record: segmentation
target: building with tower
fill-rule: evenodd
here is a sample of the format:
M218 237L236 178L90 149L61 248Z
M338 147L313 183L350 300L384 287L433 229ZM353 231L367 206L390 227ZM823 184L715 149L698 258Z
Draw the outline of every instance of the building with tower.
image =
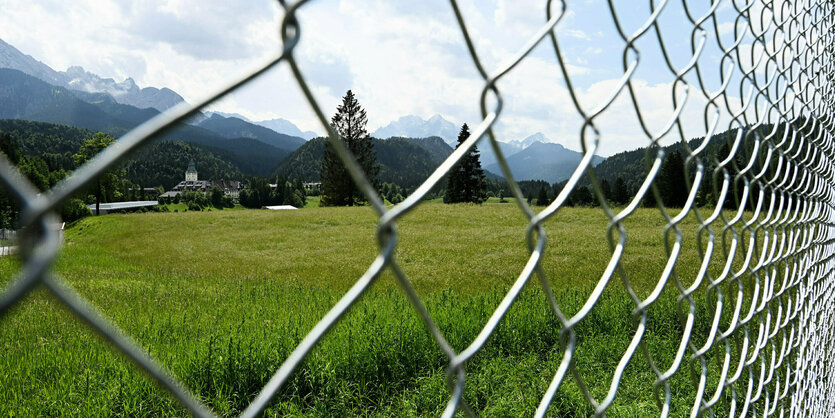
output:
M209 191L216 185L222 189L225 195L231 196L234 199L238 199L240 190L242 186L241 182L228 180L214 182L206 180L199 180L196 166L192 158L185 172L185 179L176 185L172 190L167 192L160 196L165 198L177 196L184 191L198 191L205 192Z
M187 182L191 181L194 182L198 181L198 177L196 168L193 159L190 159L188 167L185 173L185 181Z

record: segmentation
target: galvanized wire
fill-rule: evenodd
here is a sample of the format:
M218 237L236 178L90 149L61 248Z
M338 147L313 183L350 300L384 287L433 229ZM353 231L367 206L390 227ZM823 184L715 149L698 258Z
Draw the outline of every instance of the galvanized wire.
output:
M302 33L296 15L309 1L279 2L286 12L279 27L283 44L277 55L192 105L182 103L135 128L43 195L0 153L0 182L22 204L20 254L24 263L17 278L0 293L0 317L39 285L45 287L74 313L168 391L195 416L210 416L214 413L141 348L50 270L60 246L53 213L58 205L142 145L271 68L286 63L351 176L380 218L376 232L381 251L367 270L297 346L241 415L251 417L261 414L305 358L386 269L390 270L449 363L447 368L450 397L443 415L476 414L464 397L468 361L481 350L534 274L561 328L561 361L534 414L546 415L557 391L572 378L598 416L604 416L615 400L626 369L640 352L657 378L654 384L659 416L671 414L671 377L689 371L695 385L690 415L715 414L717 403L724 401L730 416L835 416L835 232L835 149L833 145L835 22L832 2L819 0L789 1L740 0L708 2L703 14L696 14L692 2L681 1L690 36L690 57L684 65L675 65L660 22L673 0L649 0L650 15L631 34L613 2L607 1L611 19L623 45L622 76L605 99L589 108L581 104L557 28L570 9L567 1L547 0L543 24L512 58L491 72L482 61L457 0L449 2L483 86L480 100L482 119L470 135L406 200L388 209L346 146L329 124L293 55ZM521 211L527 218L528 261L476 338L461 353L452 349L393 255L398 243L397 221L419 205L464 155L486 137ZM568 97L582 121L577 143L584 156L555 200L538 214L529 206L498 144L494 129L505 104L497 82L515 69L538 45L549 45L555 56ZM585 174L610 222L606 232L612 257L579 311L569 317L562 311L541 262L548 240L544 223L559 212ZM604 397L593 396L575 363L578 346L576 330L598 304L604 291L617 276L633 304L634 334L614 369ZM647 146L647 175L633 199L619 211L608 205L592 162L608 135L597 122L616 102L629 99ZM622 262L627 244L626 222L650 192L664 220L665 267L647 296L638 295ZM666 123L653 131L640 104L636 73L643 62L638 44L656 44L670 77L671 108ZM673 359L665 365L654 359L645 342L650 311L666 288L677 291L683 332ZM682 209L664 208L656 181L666 155L660 147L662 139L675 136L684 148L688 197ZM698 220L697 250L702 263L695 277L681 277L676 268L684 244L680 223L690 216ZM721 160L706 151L719 132L736 128L729 142L730 153ZM685 120L682 109L697 98L703 101L703 120ZM688 142L685 126L701 123L706 134L702 142ZM695 341L692 330L699 321L710 325L704 342ZM712 312L697 316L696 296L713 302ZM723 54L717 63L703 56L709 42ZM716 196L709 207L694 204L704 189ZM711 91L706 77L711 71L720 74L719 87ZM733 42L722 36L722 23L733 23ZM708 267L718 255L724 265L717 276ZM738 209L723 210L727 201Z

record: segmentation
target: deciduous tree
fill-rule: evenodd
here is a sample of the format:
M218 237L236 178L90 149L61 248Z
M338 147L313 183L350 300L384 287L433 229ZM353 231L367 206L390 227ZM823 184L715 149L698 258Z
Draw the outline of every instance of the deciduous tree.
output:
M95 197L96 205L95 214L99 215L99 206L101 202L112 201L121 197L119 191L120 181L125 175L124 171L119 169L111 169L98 176L93 186L92 192ZM91 138L86 140L82 145L78 152L72 156L73 160L76 165L80 165L92 158L116 140L113 136L98 132Z

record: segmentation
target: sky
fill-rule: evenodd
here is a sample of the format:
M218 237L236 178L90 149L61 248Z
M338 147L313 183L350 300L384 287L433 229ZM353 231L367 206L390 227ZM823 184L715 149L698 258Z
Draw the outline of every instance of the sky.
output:
M121 81L130 76L141 86L168 87L192 102L282 50L279 29L284 9L274 0L178 0L156 1L47 0L0 0L0 38L59 71L77 64L98 75ZM350 88L368 113L368 132L410 113L425 118L440 114L455 124L477 125L481 121L480 100L484 84L473 63L448 0L395 1L383 0L314 0L300 7L301 39L295 53L302 71L323 111L330 116ZM646 132L641 127L632 100L624 89L594 122L600 136L600 156L649 145L654 136L666 144L679 139L677 131L661 136L675 112L672 98L687 99L680 116L687 138L705 135L705 98L692 71L685 76L691 88L674 87L675 73L693 57L691 39L699 40L679 0L667 2L658 21L673 72L664 61L656 34L651 30L635 43L641 54L632 80ZM569 2L555 31L574 94L586 113L609 101L624 73L624 41L616 30L615 17L627 35L636 32L652 14L647 1L616 0L614 14L605 0L577 0ZM538 132L570 149L581 150L582 119L574 104L549 39L545 40L523 61L497 83L505 101L495 132L500 141L519 140ZM546 1L533 0L460 0L459 5L485 68L491 73L515 54L546 22ZM207 109L241 114L253 120L285 118L303 129L324 133L285 63L280 65ZM720 87L721 54L711 25L705 46L698 59L706 89L713 92ZM727 1L718 7L720 41L728 45L734 38L734 11ZM692 16L702 16L710 6L706 1L687 1ZM730 118L726 109L719 116L720 131L727 129ZM730 96L737 98L745 96L736 89ZM559 13L559 1L554 1L553 13ZM625 60L637 58L630 52Z

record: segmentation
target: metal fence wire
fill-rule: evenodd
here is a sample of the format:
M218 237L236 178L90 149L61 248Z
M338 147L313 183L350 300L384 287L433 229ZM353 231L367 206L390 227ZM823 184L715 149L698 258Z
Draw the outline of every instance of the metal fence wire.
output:
M380 218L377 230L380 252L364 274L303 339L241 415L249 418L260 414L308 354L386 269L390 270L438 346L450 360L447 368L450 394L445 417L460 411L474 416L462 394L467 377L466 362L482 348L529 281L535 276L562 327L562 359L534 414L545 415L556 392L567 380L574 379L598 415L604 415L615 399L624 371L637 354L646 357L654 375L659 415L668 415L671 404L670 379L677 373L692 374L696 386L690 415L712 414L721 398L731 415L835 416L835 282L833 276L835 245L835 146L833 140L835 18L832 1L735 0L706 2L705 14L696 16L687 1L681 1L690 34L690 60L680 68L673 64L658 21L673 0L650 0L651 15L634 33L624 33L622 17L610 0L607 4L623 45L622 76L606 100L589 109L580 104L556 29L571 7L583 7L582 2L547 1L543 8L545 22L509 62L491 71L486 68L468 31L467 20L456 0L449 0L473 63L484 81L481 99L482 120L467 139L403 202L387 208L321 110L293 55L302 33L296 15L311 1L280 2L285 12L280 28L283 44L278 55L193 105L181 103L133 129L48 192L40 194L1 153L0 180L22 204L19 252L24 262L18 276L0 294L0 318L34 288L41 286L159 383L195 416L215 415L170 374L50 270L60 247L54 212L58 205L146 142L273 67L287 65L351 175ZM393 256L398 243L396 222L419 204L478 140L493 149L520 209L529 220L527 234L531 257L476 338L459 353L450 346ZM497 83L542 43L553 50L570 97L553 98L572 101L583 123L577 142L584 156L559 196L538 214L526 202L497 144L493 128L502 113L503 99ZM561 312L540 262L548 237L542 223L557 214L584 174L588 174L609 224L610 261L580 310L570 317ZM624 222L650 192L661 202L655 183L665 156L656 145L667 133L678 134L683 147L690 194L682 210L657 207L666 221L664 242L668 257L665 268L647 298L637 296L619 263L626 247L627 234ZM588 315L613 277L622 281L634 303L634 335L618 362L605 397L594 398L573 365L577 348L575 329ZM649 172L632 201L617 212L606 204L591 163L607 133L597 129L596 120L619 97L629 98L647 141ZM638 44L650 43L658 48L672 80L672 107L667 125L657 132L650 131L638 102L634 75L642 60ZM674 359L666 369L652 359L644 344L649 309L668 285L675 286L683 310L681 339ZM703 266L694 277L678 277L674 271L683 244L680 224L687 216L699 219L698 247ZM702 123L707 134L701 142L688 142L682 130L682 109L687 99L704 99ZM723 161L705 152L717 132L736 128L729 141L730 153ZM695 293L708 294L713 305L705 315L696 316ZM699 344L691 337L696 320L710 325L707 339ZM693 205L702 189L713 191L715 209ZM713 92L703 82L703 73L719 71L722 84ZM701 59L706 44L713 43L723 53L719 62ZM718 353L719 373L708 376L707 352ZM725 264L720 275L712 275L706 265L717 254ZM733 24L733 42L722 41L720 25ZM723 210L724 202L736 199L738 209ZM719 18L729 11L733 20Z

